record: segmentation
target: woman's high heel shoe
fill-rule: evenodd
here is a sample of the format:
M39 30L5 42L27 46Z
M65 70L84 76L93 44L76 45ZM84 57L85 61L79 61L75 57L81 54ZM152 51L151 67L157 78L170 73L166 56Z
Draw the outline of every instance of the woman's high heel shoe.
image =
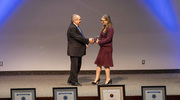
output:
M100 82L100 78L96 81L98 82L92 82L93 85L95 85L99 83Z
M107 83L103 84L106 85L112 84L112 79L110 79Z

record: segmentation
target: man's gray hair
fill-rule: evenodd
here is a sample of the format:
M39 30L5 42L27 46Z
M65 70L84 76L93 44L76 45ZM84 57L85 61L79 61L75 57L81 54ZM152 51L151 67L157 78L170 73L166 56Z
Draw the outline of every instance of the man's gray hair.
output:
M73 14L71 18L71 22L74 22L74 20L77 20L80 15L76 14Z

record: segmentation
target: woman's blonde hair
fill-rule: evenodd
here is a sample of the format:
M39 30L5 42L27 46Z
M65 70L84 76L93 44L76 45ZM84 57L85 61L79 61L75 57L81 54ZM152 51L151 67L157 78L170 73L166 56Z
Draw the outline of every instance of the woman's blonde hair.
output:
M102 29L100 30L103 31L103 33L106 33L108 28L113 26L112 25L112 24L110 16L107 14L106 14L101 17L105 19L106 22L107 20L107 25L104 25Z

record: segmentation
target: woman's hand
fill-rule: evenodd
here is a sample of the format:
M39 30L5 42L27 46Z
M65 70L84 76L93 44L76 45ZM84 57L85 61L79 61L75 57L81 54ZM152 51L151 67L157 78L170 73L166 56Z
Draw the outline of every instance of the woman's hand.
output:
M99 43L99 39L97 39L96 41L97 45Z

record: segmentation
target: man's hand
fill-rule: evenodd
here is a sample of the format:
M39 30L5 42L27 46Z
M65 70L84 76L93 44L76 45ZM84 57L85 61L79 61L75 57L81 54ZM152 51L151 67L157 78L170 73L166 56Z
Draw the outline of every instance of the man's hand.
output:
M87 50L88 46L86 43L86 48Z
M95 42L94 38L89 38L89 42L90 44L94 44L94 40Z

